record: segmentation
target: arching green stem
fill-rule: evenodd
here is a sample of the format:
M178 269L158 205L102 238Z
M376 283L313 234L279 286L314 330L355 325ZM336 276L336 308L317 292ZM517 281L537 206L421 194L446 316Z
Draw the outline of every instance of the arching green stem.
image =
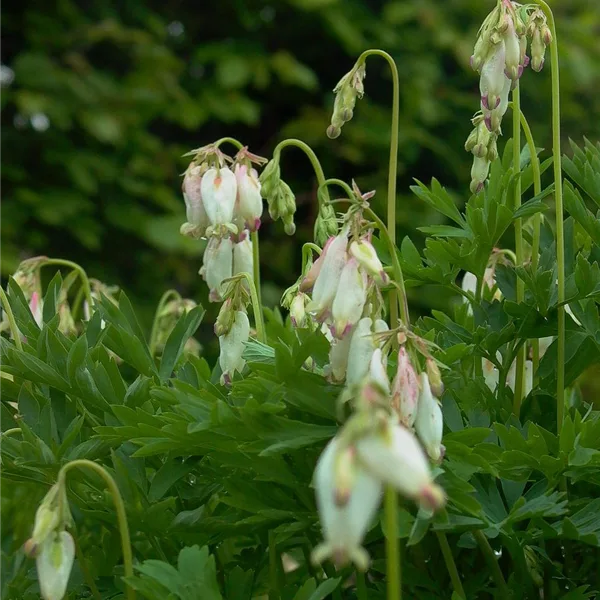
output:
M512 100L513 108L512 113L513 135L513 174L516 178L515 181L513 209L517 210L521 205L520 152L521 154L520 93L518 82L512 93ZM515 387L513 405L513 413L518 417L520 413L521 405L524 394L526 346L524 344L516 356L516 368ZM516 267L522 266L524 262L523 219L516 219L515 224L515 239ZM521 304L524 300L524 282L517 277L516 288L516 302Z
M93 305L93 301L89 279L84 269L78 264L69 260L52 258L47 258L40 263L40 267L48 265L66 266L77 272L84 290L85 297L89 307L90 313L92 315L94 309Z
M379 49L369 49L361 54L357 62L360 66L370 56L378 56L386 60L390 68L392 79L393 90L392 105L392 115L388 177L387 216L387 226L389 235L393 245L395 246L396 240L396 191L397 175L398 153L398 144L400 101L400 91L399 78L397 66L390 54ZM396 293L393 289L390 293L390 309L391 327L394 328L397 324ZM408 326L408 322L404 323Z
M214 145L217 149L218 148L224 143L229 143L233 145L239 150L240 150L244 147L243 144L236 139L232 137L223 137L216 141Z
M164 292L159 301L156 309L152 326L149 344L149 348L151 356L154 356L156 349L158 330L158 324L160 317L160 315L168 302L173 298L180 300L181 298L180 294L175 289L171 289Z
M273 152L274 157L280 154L283 149L290 146L296 147L302 150L306 155L310 161L316 176L319 189L325 181L325 176L320 161L310 146L301 140L293 138L289 138L280 142L275 148ZM323 199L328 200L328 195ZM321 201L319 198L319 205Z
M11 333L14 342L17 349L22 351L23 347L20 335L21 335L16 323L13 312L4 289L0 287L0 299L3 309L6 314L8 320Z
M548 4L543 0L536 0L546 16L553 39L550 45L551 61L552 93L552 119L553 159L555 190L556 233L557 271L558 282L557 287L558 321L557 358L557 431L560 436L564 418L565 356L565 260L564 237L562 173L561 162L560 107L560 90L558 44L554 16Z
M90 469L99 475L105 482L112 496L116 511L121 538L124 568L125 577L133 577L133 563L131 545L126 513L123 500L119 490L112 476L100 465L92 461L85 459L78 459L68 463L61 468L58 477L58 481L59 485L65 485L66 476L68 471L77 467ZM134 589L127 585L126 592L127 600L135 600L136 594Z
M455 592L462 598L466 600L466 596L460 578L446 535L442 532L436 532L436 536L438 540L451 581Z
M386 564L387 586L387 600L401 600L402 595L401 582L401 574L400 547L398 533L398 498L396 490L392 487L388 485L385 489L384 500L384 515L386 531Z

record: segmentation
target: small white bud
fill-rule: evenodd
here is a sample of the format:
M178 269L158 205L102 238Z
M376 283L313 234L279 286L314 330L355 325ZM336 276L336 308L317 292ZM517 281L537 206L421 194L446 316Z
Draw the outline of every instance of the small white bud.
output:
M366 273L359 268L359 264L356 259L352 258L346 262L341 272L337 289L332 305L333 332L336 337L340 338L345 336L359 320L362 314L367 297L367 278Z
M443 448L441 443L443 430L443 417L441 408L438 399L433 396L430 385L429 378L426 372L422 372L420 376L420 392L418 404L417 416L415 422L415 429L428 454L433 461L439 462L443 455Z
M210 223L203 204L201 190L201 185L202 177L201 166L190 166L186 172L183 180L182 189L186 206L186 220L197 229L200 236L204 235L206 228Z
M369 365L375 348L375 344L371 328L372 322L371 318L365 317L360 320L352 334L352 338L350 342L347 367L347 376L346 378L348 387L361 383L367 374L369 369Z
M245 312L237 310L234 321L229 332L219 337L220 354L219 359L219 364L222 370L221 383L225 385L230 383L235 371L241 372L245 365L245 361L242 357L245 347L245 343L249 340L250 326L248 317Z
M375 279L379 284L384 285L390 280L385 272L382 264L373 245L368 240L361 240L352 242L349 249L350 253L366 271L369 275Z
M233 276L242 273L248 273L251 277L253 274L253 249L251 240L247 236L243 240L235 244L233 248Z
M407 351L404 346L401 346L398 353L397 372L393 382L392 393L392 405L399 417L400 423L409 428L413 426L417 417L417 413L419 394L419 385L418 378Z
M66 531L52 533L42 545L36 560L37 571L41 594L44 600L62 600L65 594L75 555L75 546L72 536Z
M239 229L247 228L251 231L255 231L260 227L260 223L263 210L263 204L261 194L261 187L256 170L247 168L247 166L238 164L235 168L235 174L237 181L237 200L235 208L236 220Z

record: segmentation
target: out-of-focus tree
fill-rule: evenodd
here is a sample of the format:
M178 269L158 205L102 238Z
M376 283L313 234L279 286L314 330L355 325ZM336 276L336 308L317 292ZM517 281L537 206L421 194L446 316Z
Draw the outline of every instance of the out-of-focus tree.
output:
M12 5L4 14L2 83L3 185L2 244L4 277L24 258L37 254L58 255L80 261L93 276L124 286L141 302L151 305L168 283L193 296L201 287L196 278L203 246L178 235L184 212L179 191L184 152L224 135L236 135L255 152L268 156L275 143L286 136L302 137L317 149L328 175L357 179L362 189L377 188L376 201L385 197L391 85L386 65L372 58L367 66L366 95L338 141L325 137L332 100L331 89L363 49L377 46L389 51L400 64L401 102L398 234L409 224L437 219L407 191L413 177L428 180L434 175L464 198L468 189L470 158L462 149L478 99L477 78L468 65L477 27L493 3L476 0L409 0L382 2L347 0L228 1L205 3L137 1L83 3L64 0L49 4L36 1ZM599 4L585 0L572 0L555 6L560 44L564 135L579 140L583 132L595 139L600 132L600 87ZM282 168L300 200L298 237L288 239L278 227L266 223L261 232L266 256L267 302L277 302L276 286L286 284L291 262L298 260L298 245L310 236L316 189L306 159L290 150ZM523 109L529 114L538 144L550 147L549 130L535 128L550 112L550 80L548 68L538 75L529 71L523 81ZM425 305L436 301L424 296Z

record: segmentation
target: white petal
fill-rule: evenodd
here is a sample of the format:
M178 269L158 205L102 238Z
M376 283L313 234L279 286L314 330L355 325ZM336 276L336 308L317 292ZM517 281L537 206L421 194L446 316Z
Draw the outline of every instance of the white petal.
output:
M226 279L232 276L233 262L233 241L229 238L219 238L213 237L210 240L205 252L204 263L204 277L211 291L210 297L211 301L219 301L222 299L220 289L221 283Z
M420 377L421 389L419 397L417 415L415 422L415 429L428 454L432 460L439 461L442 456L442 450L441 445L443 430L443 417L440 405L437 399L432 394L427 373L422 372Z
M254 170L249 171L245 165L236 165L235 173L237 180L237 189L238 195L236 207L237 216L241 222L238 226L247 228L251 231L255 231L260 224L260 220L263 210L263 203L260 190L261 186Z
M203 204L201 190L201 182L202 178L200 166L195 166L186 171L183 182L183 193L186 206L186 217L188 222L199 227L203 230L210 224Z
M231 223L233 219L233 215L237 194L237 185L235 176L227 166L220 169L211 168L207 171L202 178L201 187L201 192L205 210L212 225Z
M252 243L247 236L244 240L234 245L233 254L233 274L235 275L241 273L249 273L252 277L253 273L253 252Z
M349 387L362 382L368 372L370 361L373 353L375 349L375 345L371 329L372 321L370 318L366 317L359 321L352 335L352 339L350 345L348 358L346 382Z
M333 340L332 343L329 354L330 367L332 376L334 381L341 382L345 379L347 371L349 355L351 343L354 333L350 332L341 339Z
M225 382L232 376L235 371L241 372L245 365L245 361L242 357L245 347L245 343L249 339L250 326L247 314L242 311L237 311L233 325L230 331L226 334L219 337L220 353L219 362Z
M55 533L42 544L36 562L39 583L42 597L46 600L60 600L64 597L74 559L75 552L74 541L70 534L64 530L59 533Z
M336 456L339 446L338 438L334 438L326 447L318 460L314 475L314 483L317 506L322 526L324 537L330 550L329 554L336 556L352 557L360 546L381 500L382 486L378 479L370 475L358 465L352 490L348 502L343 506L337 506L335 500L335 478Z
M332 317L334 324L334 335L339 338L343 337L358 322L362 315L367 296L367 278L365 273L360 269L357 259L351 258L345 265L342 270L337 288L337 291L332 306Z

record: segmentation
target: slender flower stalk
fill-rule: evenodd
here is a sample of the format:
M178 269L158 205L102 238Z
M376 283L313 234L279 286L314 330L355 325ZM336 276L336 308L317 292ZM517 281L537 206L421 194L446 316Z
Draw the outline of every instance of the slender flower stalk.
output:
M557 351L557 431L560 436L564 418L565 359L565 263L562 178L561 155L560 110L560 90L558 44L554 16L548 4L543 0L536 0L546 16L552 36L552 41L550 45L551 61L552 95L552 121L554 174L555 188L556 240L558 287L557 292L558 300L558 328Z
M245 278L249 286L251 303L252 304L258 340L263 343L267 342L262 307L258 296L258 292L251 275L247 273L241 273L235 276Z
M541 181L540 162L530 127L524 113L520 110L520 118L522 130L524 134L530 151L533 180L534 196L541 194ZM539 259L540 233L541 227L541 213L536 213L533 218L533 227L531 257L531 265L534 272L537 270ZM532 359L534 379L535 379L539 365L540 357L540 348L539 339L532 340Z
M512 93L513 111L513 175L516 176L515 183L513 209L517 210L521 205L520 153L521 149L520 135L521 131L520 118L521 113L520 104L520 90L518 82ZM524 393L526 349L524 344L517 353L516 372L516 377L513 406L513 412L518 418ZM516 219L515 224L515 235L516 267L522 266L524 262L524 255L523 228L522 219ZM524 299L524 282L517 277L516 298L518 303L522 303Z
M493 577L500 594L500 598L507 600L510 596L510 591L507 585L493 550L489 543L486 536L481 530L478 529L473 531L473 534L491 571Z
M90 282L85 270L78 264L69 260L52 258L47 258L40 263L40 267L48 265L66 266L77 272L84 290L85 298L91 311L93 311L93 300Z
M398 493L391 485L387 485L385 489L384 500L384 516L386 527L386 539L385 543L386 551L387 596L387 600L401 600L402 596L401 579L402 575L401 566L400 547L398 533Z
M61 468L58 477L58 485L64 486L66 477L68 471L76 467L85 468L89 469L97 473L105 482L113 498L117 515L117 519L121 538L125 578L133 577L133 563L130 536L125 508L123 500L117 485L109 473L100 465L92 461L85 459L78 459L68 463ZM135 590L128 585L126 589L126 596L127 600L135 600L136 596Z
M465 600L467 598L464 590L452 552L445 533L441 532L436 532L436 536L438 540L444 559L454 590L459 596Z

